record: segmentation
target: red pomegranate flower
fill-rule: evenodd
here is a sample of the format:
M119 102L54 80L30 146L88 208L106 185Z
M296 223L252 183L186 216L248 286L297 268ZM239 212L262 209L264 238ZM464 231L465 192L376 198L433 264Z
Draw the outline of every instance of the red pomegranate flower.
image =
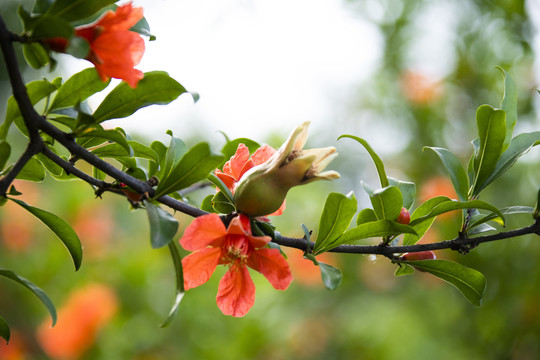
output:
M107 11L98 21L92 24L76 28L75 34L86 39L90 45L90 52L87 57L95 66L102 80L105 81L112 77L121 79L127 82L131 87L135 87L138 81L143 78L143 73L139 70L133 68L140 62L145 49L144 41L138 33L128 30L133 26L143 17L143 8L134 8L130 2L128 4L118 7L115 12L111 11Z
M262 273L275 289L284 290L288 287L293 278L287 262L278 250L265 247L271 239L267 236L258 237L252 235L250 221L248 217L242 214L232 220L227 229L217 214L208 214L195 219L186 229L180 243L185 249L193 252L182 260L184 275L184 284L186 290L196 287L206 282L214 272L218 264L228 265L229 269L219 283L217 297L217 305L224 314L239 317L245 315L254 304L255 296L255 286L249 274L248 267Z

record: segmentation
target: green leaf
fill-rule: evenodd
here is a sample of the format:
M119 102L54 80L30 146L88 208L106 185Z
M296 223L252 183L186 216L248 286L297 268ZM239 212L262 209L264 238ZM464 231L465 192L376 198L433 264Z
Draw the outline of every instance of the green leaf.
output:
M357 209L357 201L352 192L346 195L338 193L330 193L327 198L325 204L319 223L318 233L314 248L314 253L318 253L318 250L325 248L328 245L332 243L346 231L349 226L354 215Z
M40 153L35 155L35 156L43 166L48 171L54 176L57 177L62 175L63 171L64 171L62 167L61 167L46 156L44 154ZM55 152L52 147L49 147L49 150Z
M413 274L415 271L413 267L409 265L405 264L397 263L398 267L397 267L394 275L397 276L401 276Z
M428 220L433 217L448 212L456 210L467 209L482 209L491 211L497 214L504 221L504 216L498 208L486 202L479 200L474 200L470 201L462 202L452 200L442 202L433 207L433 209L427 214L421 217L415 219L411 219L410 225L413 226L421 223Z
M501 225L505 225L502 220L495 212L490 214L479 214L471 218L469 228L468 226L467 231L471 229L488 221L494 221ZM522 214L533 214L535 208L527 206L514 206L500 209L501 213L505 215Z
M25 165L21 171L17 174L16 178L18 179L31 181L36 182L40 182L44 180L45 176L45 170L42 164L35 157L31 157Z
M88 68L74 75L67 80L65 82L59 89L49 109L49 111L71 107L81 102L90 96L105 89L111 81L102 81L94 67Z
M157 206L152 204L151 202L145 201L144 203L147 213L150 225L150 239L152 248L155 249L162 247L170 243L178 230L178 222L171 214Z
M537 196L537 200L533 213L533 217L534 219L538 219L540 216L540 191L539 189Z
M367 238L373 237L396 236L405 233L416 234L415 230L410 225L401 224L390 220L384 219L362 224L345 232L337 241L340 245Z
M389 182L385 172L384 165L382 161L379 157L371 147L366 140L363 139L356 136L350 135L342 135L337 139L346 138L350 138L355 140L361 144L367 150L371 157L374 162L377 169L382 189L389 186Z
M0 317L0 336L6 340L6 344L9 343L10 337L10 329L8 324L6 320L1 316Z
M403 207L410 209L414 202L416 195L416 184L412 182L401 181L391 177L388 178L390 185L395 186L400 190L403 200Z
M201 210L211 213L216 213L216 211L213 207L212 203L212 199L213 199L215 195L213 194L208 194L202 201L200 207Z
M468 198L469 183L467 175L464 168L455 154L448 150L443 148L426 146L422 149L429 149L435 152L439 157L446 169L449 174L456 193L461 201L466 201Z
M86 59L89 55L91 50L89 42L85 38L77 36L72 36L69 41L64 52L76 58L82 59Z
M162 105L170 103L187 91L184 87L165 72L155 72L145 73L144 78L139 81L136 88L132 88L125 82L121 83L111 91L96 110L93 116L96 122L100 123L106 120L126 117L131 115L138 110L149 105Z
M26 61L31 67L35 69L39 69L45 66L49 63L49 56L47 52L39 42L31 42L29 43L23 43L22 45L23 55Z
M123 132L118 128L113 130L96 129L88 130L82 133L79 137L84 139L85 138L93 139L97 138L106 140L111 141L118 144L123 148L125 152L124 152L123 156L133 156L133 151L130 146Z
M211 171L222 161L223 157L219 155L213 154L208 144L203 142L196 145L187 151L178 162L160 182L156 190L154 197L155 198L183 189L199 181L206 179Z
M403 201L401 193L399 189L395 186L388 186L388 187L376 190L372 193L374 194L369 196L374 210L379 220L385 219L392 220L396 220L400 213L403 206Z
M494 170L483 184L478 187L478 191L482 190L486 186L492 182L513 166L517 159L528 152L533 147L540 144L540 131L519 134L513 139L508 148L500 157L496 165Z
M177 247L174 242L170 242L168 245L174 265L176 282L176 294L175 301L167 317L164 322L159 326L163 328L169 325L175 316L179 308L180 303L184 295L185 291L184 287L183 270L181 258L180 254Z
M40 220L56 234L65 246L70 254L75 266L76 271L79 269L82 261L82 247L78 236L68 223L57 216L44 210L31 206L22 201L11 198L9 199L18 204Z
M69 39L72 35L74 31L73 27L67 20L58 17L45 14L34 18L33 17L28 25L27 23L27 30L31 31L31 39L35 40L42 39L46 39L57 38L57 37Z
M172 168L176 166L180 160L185 154L187 151L187 147L185 143L179 138L173 136L173 134L170 130L166 133L171 136L170 144L166 151L165 156L160 155L161 163L161 168L157 175L162 179L168 176ZM159 143L154 142L151 145L152 148ZM156 148L155 151L162 150Z
M497 162L500 158L505 137L506 131L506 127L505 114L504 110L496 110L488 105L481 105L477 111L477 123L479 134L480 147L474 161L475 163L476 175L472 193L473 197L479 194L479 189L495 170Z
M486 287L486 280L483 274L471 268L466 267L458 263L446 260L422 260L420 261L403 261L402 263L408 264L418 269L432 274L448 282L453 285L466 297L468 301L479 307Z
M104 7L105 7L116 2L116 0L56 0L48 10L46 14L60 17L70 22L86 18L94 14Z
M167 148L164 144L159 141L155 141L151 143L150 147L158 156L159 160L156 164L151 162L148 169L149 175L150 176L156 175L156 174L160 168L164 170L163 167L164 169L165 160L167 152ZM162 176L158 176L158 178L160 177ZM185 148L185 143L184 146Z
M348 230L335 241L322 247L315 252L316 255L324 252L343 244L354 244L359 240L374 237L379 237L396 236L405 233L411 233L415 234L415 230L411 226L398 223L394 221L384 219L371 222L364 223Z
M57 89L57 85L46 80L39 80L37 81L33 81L26 85L27 93L33 106L34 105L41 100L49 95ZM6 114L4 123L0 127L0 140L5 139L7 135L10 126L16 119L21 118L21 115L19 107L14 97L11 95L7 102ZM25 130L24 135L28 134Z
M501 72L503 76L505 84L503 98L500 105L501 109L505 111L506 115L506 132L505 139L503 145L502 151L505 151L508 147L512 139L513 130L517 122L517 91L516 86L513 80L507 72L503 68L496 66Z
M434 198L429 199L419 206L411 215L411 222L428 214L438 205L444 202L453 201L449 198L444 196L439 196ZM435 220L435 216L428 220L412 225L417 234L405 234L403 241L403 245L412 245L418 242L424 235L429 229Z
M321 277L323 282L325 286L328 290L334 290L341 284L342 280L342 274L341 270L337 268L327 264L321 262L317 262L321 272Z
M3 276L16 282L31 291L35 295L36 295L48 311L51 317L52 321L52 326L56 325L57 318L57 314L54 305L50 299L43 290L30 281L20 276L11 270L0 268L0 276Z
M0 172L3 170L9 158L11 152L11 148L9 144L9 143L4 140L0 140Z
M377 215L376 215L374 210L369 208L367 208L362 210L358 213L356 224L359 225L368 222L376 221L378 220Z
M153 41L156 40L156 36L155 36L150 32L150 28L148 22L143 16L133 27L129 30L140 34L149 37L149 41Z

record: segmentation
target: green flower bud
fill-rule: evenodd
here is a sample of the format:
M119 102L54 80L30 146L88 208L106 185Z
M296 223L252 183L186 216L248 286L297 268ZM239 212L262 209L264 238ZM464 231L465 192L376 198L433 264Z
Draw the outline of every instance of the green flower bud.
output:
M309 122L305 122L294 130L286 141L274 155L265 162L254 167L244 174L236 186L234 194L234 202L238 211L253 216L261 216L269 214L277 210L282 204L289 189L294 186L306 184L313 181L323 179L329 180L339 178L339 174L334 171L320 172L337 156L336 149L332 147L302 150L307 138Z

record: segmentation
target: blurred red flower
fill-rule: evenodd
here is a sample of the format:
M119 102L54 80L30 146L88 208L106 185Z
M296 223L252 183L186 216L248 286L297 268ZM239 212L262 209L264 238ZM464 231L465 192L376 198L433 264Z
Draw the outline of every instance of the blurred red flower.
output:
M286 290L293 278L286 260L277 249L264 248L271 239L267 236L258 237L252 235L249 217L241 214L233 219L227 229L217 214L208 214L195 219L186 229L180 243L185 249L194 252L182 259L184 274L184 284L186 290L196 287L206 282L214 272L218 264L228 265L229 269L221 280L218 288L217 305L224 314L239 317L244 316L254 304L255 296L255 287L248 270L247 266L263 274L276 290Z
M215 175L220 178L227 187L234 193L235 187L245 173L252 168L265 162L277 151L270 146L265 145L256 150L250 157L249 148L244 144L240 142L235 153L230 160L225 163L222 171L216 168ZM279 209L268 215L273 216L278 216L282 214L285 209L285 200Z
M38 328L37 335L38 341L47 355L55 359L77 359L93 345L97 332L112 318L117 309L117 300L115 292L108 286L101 284L89 284L71 294L65 304L58 312L58 322L55 327L51 328L49 318Z

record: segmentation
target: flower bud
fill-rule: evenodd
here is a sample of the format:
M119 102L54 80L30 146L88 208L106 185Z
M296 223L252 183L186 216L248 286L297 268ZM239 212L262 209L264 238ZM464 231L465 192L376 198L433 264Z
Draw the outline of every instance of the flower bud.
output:
M431 260L435 260L436 256L434 252L432 251L422 251L420 252L406 253L400 256L399 260L410 261Z
M397 219L396 220L397 223L408 225L410 222L410 214L408 210L404 207L402 207L401 211Z
M302 150L307 138L309 122L305 122L294 130L284 144L265 162L252 168L242 176L241 180L237 183L234 194L234 202L238 211L253 216L261 216L269 214L277 210L282 204L289 189L294 186L306 184L313 181L323 179L329 180L339 178L339 174L334 171L321 172L337 155L334 147Z

